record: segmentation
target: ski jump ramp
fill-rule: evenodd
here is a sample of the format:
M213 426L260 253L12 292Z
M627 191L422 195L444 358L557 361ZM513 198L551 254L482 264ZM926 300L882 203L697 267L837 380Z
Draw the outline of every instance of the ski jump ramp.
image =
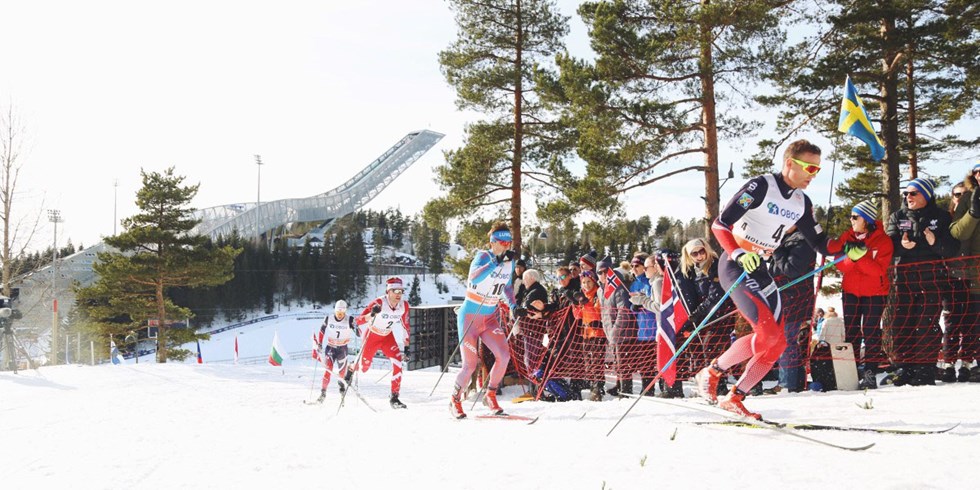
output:
M427 130L410 132L350 179L332 190L306 198L291 198L259 203L237 203L197 210L194 215L202 221L189 233L208 236L215 240L218 236L229 236L236 232L243 237L259 237L280 227L294 223L320 222L323 229L329 228L336 220L361 208L367 204L443 138L443 134ZM73 304L72 283L78 281L83 287L90 284L96 279L91 265L97 260L97 254L108 249L104 241L74 254L60 259L56 267L47 266L17 279L14 285L21 288L20 308L25 316L25 320L17 322L26 325L31 323L26 318L35 314L47 315L47 320L37 319L38 326L51 324L51 299L57 297L64 304Z

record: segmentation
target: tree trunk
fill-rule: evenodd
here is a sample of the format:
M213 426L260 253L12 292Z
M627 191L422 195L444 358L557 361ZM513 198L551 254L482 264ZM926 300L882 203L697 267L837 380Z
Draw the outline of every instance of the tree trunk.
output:
M157 344L157 363L166 363L168 354L167 341L167 322L165 316L165 306L163 290L162 283L156 285L156 297L159 322Z
M899 53L890 42L896 35L895 18L884 18L880 30L885 45L890 47L886 49L882 63L881 96L882 132L886 155L881 163L882 171L882 190L885 196L883 203L883 215L886 219L893 212L900 208L899 185L900 164L898 150L899 142L897 120L897 90L898 86L895 63Z
M511 190L512 194L510 214L511 218L511 230L513 238L513 249L520 255L522 243L521 224L521 194L523 139L522 106L523 69L522 64L523 24L522 20L521 1L516 2L517 15L515 73L514 114L514 149L512 165L512 179Z
M906 53L907 60L906 67L906 88L908 95L908 129L909 147L908 154L910 179L914 179L918 177L916 127L916 116L914 66L912 54L915 48L915 44L911 42Z
M702 127L704 137L705 159L705 216L704 231L705 237L712 238L711 225L719 213L719 187L717 125L716 121L712 51L711 37L713 33L708 25L702 24L701 30L700 55L700 75L702 90ZM702 5L707 6L710 0L703 0Z

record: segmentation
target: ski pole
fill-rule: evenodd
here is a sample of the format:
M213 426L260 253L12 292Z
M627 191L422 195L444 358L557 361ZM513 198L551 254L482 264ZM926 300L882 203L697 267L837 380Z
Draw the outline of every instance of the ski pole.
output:
M456 354L459 350L465 337L477 316L479 315L488 298L484 297L476 312L472 315L470 320L464 329L462 336L452 354L447 358L446 363L435 384L430 392L429 397L433 395L436 389L444 375L448 370L450 361Z
M377 316L376 313L371 319L371 321L362 340L361 348L358 354L357 362L355 364L355 370L352 382L351 384L356 385L359 378L359 374L361 370L362 361L365 353L365 349ZM344 405L345 397L346 399L347 390L345 390L341 397L337 413L339 414L340 410ZM372 351L371 356L375 355Z
M730 295L739 284L749 275L744 269L735 282L731 285L723 296L708 313L701 323L692 333L685 342L681 345L658 373L648 384L643 390L638 398L633 402L622 416L617 421L606 435L608 437L643 397L675 362L681 354L693 340L698 332L706 326L707 322Z
M808 273L778 288L779 291L783 291L791 286L796 284L842 261L847 256L842 254L842 256L829 263L824 264ZM713 325L737 313L737 310L733 310L707 324L706 327Z

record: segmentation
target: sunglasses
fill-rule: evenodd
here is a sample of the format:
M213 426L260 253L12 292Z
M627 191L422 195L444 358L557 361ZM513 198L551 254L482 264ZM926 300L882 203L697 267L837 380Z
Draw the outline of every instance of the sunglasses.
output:
M954 192L953 195L955 198L959 198L964 194L961 192Z
M391 292L395 294L403 294L404 290L402 289L392 289Z
M910 196L914 197L919 195L919 192L915 191L903 191L902 194L904 196Z
M793 162L801 166L805 172L811 175L816 175L821 169L820 165L807 162L794 158L790 158Z
M695 250L697 251L692 251L691 254L693 256L707 255L707 254L706 250L702 248L703 249Z
M495 243L497 243L509 249L512 245L513 242L511 241L495 241Z
M567 274L565 275L559 275L559 280L563 280L569 277L568 276Z
M850 219L851 221L855 221L859 219L861 217L857 215L850 215Z

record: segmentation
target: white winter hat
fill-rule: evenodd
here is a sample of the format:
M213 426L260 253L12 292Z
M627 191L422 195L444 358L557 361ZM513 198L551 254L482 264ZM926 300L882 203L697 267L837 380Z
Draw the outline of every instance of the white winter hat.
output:
M346 311L348 307L347 303L343 300L338 300L335 304L334 309L337 310L342 310Z

